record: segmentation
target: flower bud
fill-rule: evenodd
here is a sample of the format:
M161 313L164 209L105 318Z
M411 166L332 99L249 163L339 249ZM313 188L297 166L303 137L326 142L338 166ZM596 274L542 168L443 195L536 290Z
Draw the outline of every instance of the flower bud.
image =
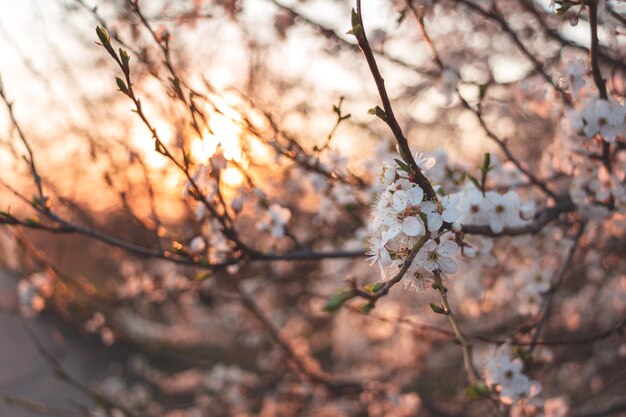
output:
M536 210L535 204L534 200L524 204L520 207L520 217L524 220L530 220L534 217Z
M198 254L205 250L206 246L206 243L204 239L200 236L196 236L190 241L189 246L189 253L194 254Z
M473 258L476 254L476 253L475 249L471 246L467 244L463 244L461 251L462 255L467 258Z

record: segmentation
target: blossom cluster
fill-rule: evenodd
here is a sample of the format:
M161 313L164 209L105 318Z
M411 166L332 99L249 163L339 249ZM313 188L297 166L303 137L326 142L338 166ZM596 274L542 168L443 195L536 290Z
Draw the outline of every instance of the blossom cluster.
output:
M493 233L501 233L505 227L510 227L521 226L534 216L535 209L534 202L532 202L522 204L517 191L511 190L503 194L492 191L480 192L473 183L469 182L465 184L459 196L460 200L459 209L461 213L459 220L461 223L471 225L488 225Z
M598 98L588 99L579 109L572 109L567 112L566 116L570 123L570 127L580 135L588 138L592 138L599 134L603 140L609 143L613 143L618 136L623 136L626 131L626 108L618 103Z
M511 404L515 403L521 399L529 399L538 395L541 390L541 385L539 382L532 380L522 372L523 368L523 363L520 358L514 357L512 345L509 343L505 343L497 348L495 352L487 361L485 365L485 380L488 385L498 393L501 402L505 404Z
M517 191L511 190L503 194L493 191L480 190L473 182L467 181L458 193L442 194L442 187L436 186L439 198L427 199L421 186L411 182L403 166L385 163L378 179L383 190L378 196L374 206L370 226L370 237L367 243L367 251L371 264L378 263L382 279L387 279L401 268L412 249L419 244L420 248L406 272L405 286L412 288L423 288L424 283L432 279L434 273L451 274L457 272L457 264L453 258L460 250L465 257L473 257L476 253L472 246L464 243L457 233L462 229L461 224L488 226L493 233L500 233L507 227L521 226L535 215L535 202L522 203ZM415 159L420 169L429 170L436 164L434 158L415 154Z
M535 266L527 270L522 271L519 275L519 282L521 289L518 293L518 309L522 315L538 315L540 308L540 302L544 295L549 291L551 284L552 271Z
M51 278L48 274L41 272L37 272L19 281L17 289L19 298L20 308L22 314L29 317L36 316L46 307L46 299L50 298L53 294L54 290L53 282Z
M381 175L381 179L385 188L375 205L371 226L371 236L368 243L368 253L371 263L378 262L383 279L396 272L405 262L408 255L416 245L420 247L406 274L407 278L417 283L418 288L422 286L424 281L431 279L434 273L451 274L457 272L457 266L453 258L460 248L455 241L447 239L444 234L438 234L444 223L454 223L461 214L456 210L459 200L458 195L451 194L434 201L425 198L424 191L406 177L406 172L386 164Z

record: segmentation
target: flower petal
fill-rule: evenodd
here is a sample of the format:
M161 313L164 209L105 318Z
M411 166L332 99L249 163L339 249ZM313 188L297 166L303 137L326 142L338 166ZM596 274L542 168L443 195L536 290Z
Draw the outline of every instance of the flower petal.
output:
M424 226L418 218L414 217L406 217L402 223L402 232L409 236L416 236L424 234Z
M459 246L453 241L447 240L449 241L445 241L440 244L437 250L438 254L444 257L451 257L457 254L458 250L459 250Z
M402 230L402 227L398 222L391 224L387 231L383 234L383 239L391 240L392 239L398 235Z
M427 215L428 229L429 231L433 232L438 231L441 227L443 223L443 221L441 217L442 216L435 212L432 212Z
M403 211L406 207L407 203L408 200L405 192L401 190L399 190L394 193L393 198L393 206L394 210L398 213Z
M445 258L440 258L437 262L439 268L443 273L448 274L453 274L457 272L458 268L457 264L456 263L453 259L443 257Z
M423 198L424 194L423 190L419 187L417 186L410 189L406 192L407 198L408 196L408 201L412 206L416 206L421 203Z

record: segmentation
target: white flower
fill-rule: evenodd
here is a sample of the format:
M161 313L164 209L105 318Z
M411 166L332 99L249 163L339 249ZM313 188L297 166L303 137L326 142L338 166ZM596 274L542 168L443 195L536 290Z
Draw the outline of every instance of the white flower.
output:
M196 236L190 241L189 246L189 253L194 254L198 254L205 250L206 248L206 243L203 237L201 236Z
M381 275L385 278L385 272L387 268L392 262L391 256L385 246L387 244L388 240L387 236L384 234L380 239L376 236L371 236L367 243L367 248L366 253L371 266L376 262L378 262L381 271Z
M452 274L456 272L458 268L456 263L452 258L458 251L458 245L452 241L444 241L439 244L433 240L428 240L422 247L417 254L413 262L427 270L432 272L439 271L446 274Z
M459 207L461 214L459 220L465 224L483 224L487 223L488 215L490 208L489 201L485 200L483 194L472 185L468 185L460 195L460 202Z
M532 200L525 203L520 206L520 218L524 220L530 220L535 216L536 210L536 204L534 200Z
M391 185L396 177L397 170L395 166L387 162L383 162L383 166L378 178L379 183L385 188Z
M422 171L426 171L430 169L435 166L436 162L436 158L427 156L423 153L413 152L412 154L417 165Z
M547 292L550 288L551 284L551 277L552 273L548 270L544 270L532 269L521 273L521 281L525 284L527 289L539 293L543 293Z
M269 207L262 220L257 224L257 228L260 230L270 231L271 235L276 238L282 237L284 234L284 227L291 217L291 211L287 208L280 206L279 204L273 203Z
M567 67L568 79L569 84L571 93L574 99L577 99L578 97L579 90L584 87L585 83L584 76L588 71L588 67L584 60L580 59L576 59L569 62Z
M408 269L403 278L403 285L406 290L412 290L418 292L424 290L428 282L432 281L433 277L433 273L430 271L424 268L414 261Z
M610 143L614 141L617 136L623 135L626 128L626 124L625 120L626 114L624 107L616 103L601 99L588 102L582 111L570 111L566 114L571 126L575 131L581 131L587 138L592 138L599 133L603 140Z
M523 363L519 358L513 358L512 346L507 342L499 347L486 363L485 371L487 384L493 386L499 393L501 402L505 404L513 404L522 399L535 397L540 391L541 387L537 381L531 381L527 376L522 373Z
M441 216L444 222L452 223L456 221L460 216L460 212L456 209L458 205L461 197L457 194L448 194L440 199L440 203L442 208Z
M401 231L408 236L414 236L423 235L425 230L424 226L419 216L420 210L420 206L423 196L423 190L419 187L415 186L407 191L399 190L394 193L392 206L396 216L394 221L390 224L390 239L394 237ZM391 233L391 231L396 232L398 233Z
M519 212L519 197L514 191L510 191L503 195L491 191L486 193L485 199L490 202L490 210L488 216L488 222L491 229L494 233L500 233L505 226L510 226L518 223L520 219Z
M455 96L458 79L457 73L449 69L447 69L442 72L438 87L439 92L444 96L444 105L447 106L451 104L454 94Z
M525 315L535 316L539 313L540 307L540 302L542 298L539 293L532 288L527 287L522 290L518 295L518 310L520 314Z

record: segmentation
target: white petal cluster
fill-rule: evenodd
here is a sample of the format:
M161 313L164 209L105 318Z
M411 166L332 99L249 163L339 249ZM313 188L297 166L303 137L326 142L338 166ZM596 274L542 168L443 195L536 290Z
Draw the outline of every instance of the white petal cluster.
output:
M585 85L585 81L584 77L589 70L587 65L584 60L580 59L575 59L568 62L566 72L570 91L574 99L577 99L579 96L579 92Z
M508 342L499 347L493 355L488 360L485 367L485 382L498 392L501 402L505 404L513 404L522 399L527 399L536 396L541 390L541 385L536 381L530 379L522 373L523 363L520 359L514 357L512 346Z
M488 191L483 194L473 184L468 183L460 194L460 198L459 209L461 213L459 221L464 224L475 225L489 225L493 233L500 233L506 227L512 227L524 224L534 213L533 204L521 204L519 196L515 191L509 191L505 194L500 194L493 191Z
M46 303L46 299L51 297L54 291L53 282L50 276L44 273L35 273L19 281L17 289L20 305L20 311L24 316L29 317L37 316L45 307Z
M378 263L383 279L396 272L403 264L410 251L420 239L429 232L433 238L424 242L405 275L405 286L414 289L423 288L424 282L432 278L434 272L449 274L457 272L457 266L453 258L460 249L457 243L437 235L445 222L450 223L454 222L461 216L457 208L459 196L455 194L446 195L437 201L426 200L422 189L407 179L405 173L390 164L385 164L379 178L385 188L374 207L370 228L371 236L367 245L367 253L371 264ZM418 157L419 163L431 165L431 160Z
M621 105L615 102L602 99L588 100L581 110L575 109L570 110L566 115L572 129L585 137L592 138L598 133L605 142L612 143L619 136L624 136L626 131L626 109Z
M518 295L518 309L521 314L528 315L538 315L540 308L540 303L544 296L549 290L551 286L551 279L553 274L552 270L542 269L539 267L534 267L520 273L518 277L520 288Z
M285 226L291 218L291 212L288 208L280 206L279 204L273 203L268 208L256 226L258 230L265 231L269 231L274 238L279 238L285 235Z

